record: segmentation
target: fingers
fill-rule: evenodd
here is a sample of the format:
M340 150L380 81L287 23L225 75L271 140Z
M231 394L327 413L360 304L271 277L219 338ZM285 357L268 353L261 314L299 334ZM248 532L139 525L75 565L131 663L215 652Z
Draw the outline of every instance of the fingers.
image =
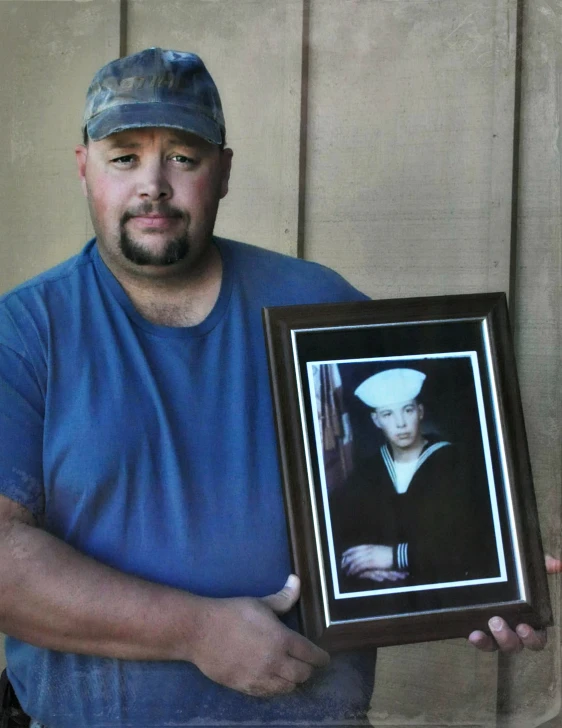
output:
M281 665L278 671L278 676L290 684L294 687L307 681L311 676L315 668L311 665L300 660L291 658Z
M342 565L358 559L367 556L372 553L373 549L376 548L374 545L366 544L353 547L346 550L342 555Z
M276 670L276 674L272 675L269 681L248 687L244 692L251 695L259 697L270 697L275 695L286 694L291 692L300 685L306 682L312 675L314 671L314 667L297 659L288 658L277 666Z
M475 631L471 633L468 639L478 649L489 652L498 649L505 653L516 654L525 648L535 651L543 650L547 642L547 635L545 630L536 630L526 624L519 624L513 631L501 617L493 617L489 622L491 636L481 631ZM549 554L545 554L545 565L548 574L562 573L562 561Z
M516 631L513 631L501 617L493 617L489 622L489 626L493 637L496 641L500 650L504 652L512 653L516 653L520 651L525 647L534 651L542 650L546 644L546 632L542 631L537 631L525 624L521 624L516 627Z
M287 644L287 653L290 657L314 668L327 666L331 658L328 653L298 633L288 629L291 638ZM277 593L264 597L260 600L271 608L275 614L279 616L284 614L292 608L300 596L300 579L292 573L288 578L284 587Z
M562 561L554 557L549 554L545 554L545 562L547 573L549 574L562 573Z
M535 651L540 651L546 646L547 640L547 635L545 630L535 630L527 624L521 624L516 627L516 632L523 645L528 649Z
M408 576L408 572L404 571L386 570L381 570L381 572L384 576L387 579L394 582L403 580Z
M298 633L293 633L291 642L287 650L290 657L316 668L325 667L330 662L330 657L328 653Z
M289 693L309 679L317 668L325 667L329 663L330 657L326 652L307 640L301 635L282 626L282 629L291 634L285 644L285 651L272 657L264 668L253 674L252 679L244 682L243 686L235 688L250 695L261 697L268 697L276 695Z
M488 621L488 625L497 644L499 649L504 652L515 653L519 652L523 649L523 645L517 635L507 624L504 620L499 617L494 617Z
M489 622L491 636L479 630L471 633L468 639L479 651L492 652L498 649L504 653L515 654L526 648L536 652L544 649L547 641L546 632L542 630L535 630L527 624L519 624L514 632L504 620L499 617L493 617Z
M363 544L346 550L342 555L341 566L348 574L353 575L361 571L368 569L380 569L391 570L393 563L393 550L391 546L376 544Z
M279 619L279 615L290 609L299 596L300 582L293 574L281 590L262 599L245 597L206 600L206 620L201 640L196 645L192 661L211 680L248 695L265 696L289 692L310 677L315 668L323 667L329 663L329 655L300 634L292 630Z
M363 553L370 550L372 546L368 544L356 546L348 549L343 553L343 558L350 557Z
M366 554L358 554L349 557L345 557L345 561L342 560L342 566L348 575L355 575L362 571L373 569L373 570L377 569L377 565L373 561L368 553Z
M261 600L271 608L273 612L279 616L285 614L294 606L300 595L300 579L292 573L288 578L286 583L281 590L274 594L263 597Z
M356 575L359 571L374 570L379 568L372 558L374 547L370 545L360 545L349 549L344 552L342 556L341 566L348 575Z
M236 688L241 692L254 697L272 697L276 695L287 694L293 691L297 687L297 683L279 676L275 676L267 681L261 681L253 685L247 685L243 687Z
M382 582L386 580L390 579L383 570L375 569L369 569L359 573L359 578L366 579L377 582Z
M394 582L403 580L408 576L408 572L404 571L399 571L379 569L367 569L359 574L360 578L368 579L379 582L386 581Z
M287 648L287 654L272 667L274 673L269 689L269 694L287 693L292 691L299 685L307 681L316 669L324 667L330 662L330 655L297 633L292 633L291 640Z
M380 572L384 579L386 574L398 573L381 566L377 558L370 553L367 553L363 555L357 555L341 563L346 574L351 575L363 576L367 572Z
M497 650L498 646L496 642L489 635L479 630L477 630L472 632L469 636L468 641L472 644L478 649L485 652L493 652Z

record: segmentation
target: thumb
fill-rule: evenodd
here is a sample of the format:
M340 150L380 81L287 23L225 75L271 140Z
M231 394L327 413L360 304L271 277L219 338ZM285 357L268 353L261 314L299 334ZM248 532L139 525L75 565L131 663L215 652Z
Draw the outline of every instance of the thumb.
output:
M548 574L553 574L562 572L562 561L554 557L549 554L545 554L545 561L546 569Z
M298 599L300 595L300 579L292 573L288 578L283 588L278 592L262 598L262 601L266 604L279 616L285 614L291 609Z

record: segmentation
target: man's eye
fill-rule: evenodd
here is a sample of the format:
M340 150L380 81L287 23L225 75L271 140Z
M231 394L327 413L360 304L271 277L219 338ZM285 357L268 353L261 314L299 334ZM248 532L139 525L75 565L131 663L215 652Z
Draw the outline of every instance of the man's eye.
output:
M130 164L134 161L134 155L125 155L118 157L111 160L111 162L117 165L121 165L122 166Z
M198 160L194 158L185 155L177 154L171 157L172 160L182 165L193 166L197 166Z

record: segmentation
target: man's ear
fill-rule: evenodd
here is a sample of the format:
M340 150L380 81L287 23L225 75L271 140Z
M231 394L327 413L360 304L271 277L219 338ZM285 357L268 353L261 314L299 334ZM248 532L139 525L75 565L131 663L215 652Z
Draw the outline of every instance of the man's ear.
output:
M86 164L88 153L88 149L85 145L81 144L76 147L75 152L76 159L77 163L78 171L79 178L84 196L87 196L86 175Z
M374 424L380 429L382 429L381 426L379 418L377 413L375 409L374 411L371 412L371 418Z
M424 417L424 408L423 404L418 404L419 418L421 421Z
M221 152L221 178L220 199L224 198L228 192L233 153L232 149L228 148L224 148Z

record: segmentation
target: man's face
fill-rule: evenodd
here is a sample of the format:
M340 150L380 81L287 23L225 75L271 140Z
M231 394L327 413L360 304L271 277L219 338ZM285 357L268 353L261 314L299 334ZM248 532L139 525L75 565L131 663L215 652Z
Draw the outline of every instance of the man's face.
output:
M402 449L406 449L419 444L421 437L420 427L423 416L423 406L414 400L386 407L377 408L372 414L372 418L376 426L380 428L389 442L395 447Z
M111 267L136 276L158 278L180 275L197 270L209 251L219 201L227 194L232 152L228 149L222 150L192 134L169 128L149 128L122 131L97 142L90 141L87 147L80 145L76 150L80 178L88 203L101 254Z

